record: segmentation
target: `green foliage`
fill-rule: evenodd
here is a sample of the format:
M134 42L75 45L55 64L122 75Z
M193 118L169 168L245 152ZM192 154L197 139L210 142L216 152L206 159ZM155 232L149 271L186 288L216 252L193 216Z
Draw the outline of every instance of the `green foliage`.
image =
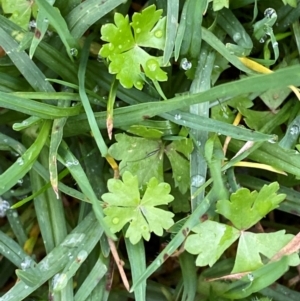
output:
M0 2L4 13L10 15L9 19L13 22L17 24L24 29L28 29L30 19L32 10L33 2L34 1L14 0L16 1L5 0L1 0Z
M154 300L253 301L253 299L300 300L300 293L285 284L297 276L299 240L297 218L300 214L299 197L300 159L299 155L300 105L296 88L300 85L299 69L300 37L300 5L299 1L172 0L168 1L79 0L0 1L0 216L0 251L0 300L124 300L129 298L141 301ZM287 175L261 171L269 164ZM113 265L118 265L123 280L113 272ZM275 71L265 75L256 74L269 72L265 67ZM250 162L258 168L248 168Z
M132 18L132 22L130 24L128 15L125 17L118 13L115 14L114 19L116 25L112 24L106 24L101 29L101 39L109 43L102 46L99 55L110 60L109 69L110 73L117 74L117 78L125 88L132 88L132 85L141 90L145 81L141 68L146 76L155 81L167 81L167 74L160 68L162 65L162 57L156 57L148 54L142 47L148 47L158 49L163 49L165 42L165 18L161 18L162 10L157 10L153 4L140 13L135 13Z
M143 197L140 197L139 184L137 176L133 176L130 172L126 171L122 176L123 181L115 179L110 179L108 182L108 187L109 193L102 194L102 198L106 203L104 211L106 215L104 220L111 229L113 233L119 232L128 222L129 226L126 232L125 237L129 238L130 242L134 244L138 243L142 237L146 240L150 240L150 233L153 232L159 236L163 236L163 229L169 229L174 223L172 219L174 214L156 207L154 206L165 205L173 201L173 196L170 195L170 186L166 183L159 183L157 179L153 177L149 181Z
M285 199L285 195L281 194L277 195L276 192L278 191L279 187L278 183L275 182L267 186L263 186L259 192L255 191L250 192L248 189L244 188L239 189L237 192L232 194L229 200L219 200L216 206L217 212L221 214L231 221L236 228L242 231L248 229L255 224L271 211L278 207L279 204Z
M129 171L133 174L137 175L140 185L144 185L146 183L154 176L161 182L164 178L163 174L164 160L164 155L166 155L170 162L172 168L175 185L182 193L186 192L190 184L189 175L189 163L188 159L193 147L192 142L190 139L182 137L182 139L174 141L167 145L163 140L155 140L138 137L130 136L123 133L115 136L117 142L110 147L109 154L117 160L121 160L119 167L122 175L125 171Z

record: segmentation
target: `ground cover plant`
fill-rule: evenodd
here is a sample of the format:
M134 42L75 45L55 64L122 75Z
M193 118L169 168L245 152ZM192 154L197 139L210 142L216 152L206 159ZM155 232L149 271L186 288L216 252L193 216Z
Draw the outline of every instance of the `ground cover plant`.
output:
M0 35L0 300L121 300L161 300L172 301L215 300L219 301L240 300L299 300L299 243L300 125L300 66L300 1L294 0L167 0L132 1L116 0L53 0L17 1L1 0Z

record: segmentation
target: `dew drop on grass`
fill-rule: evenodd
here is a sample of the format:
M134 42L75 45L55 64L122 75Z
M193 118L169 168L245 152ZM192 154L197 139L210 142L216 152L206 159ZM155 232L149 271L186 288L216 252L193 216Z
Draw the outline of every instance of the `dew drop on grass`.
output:
M78 50L75 48L71 48L70 51L70 55L74 57L77 57L78 53Z
M21 262L21 269L24 270L28 269L31 265L32 264L32 260L29 256L27 257L26 257L24 261Z
M265 41L264 38L260 38L259 42L262 43L266 42Z
M277 13L276 13L275 9L271 8L267 8L264 12L264 16L268 18L273 18L277 17Z
M1 196L0 198L0 217L2 218L6 216L6 212L9 208L10 210L10 205L8 201L4 200L2 200Z
M276 47L278 47L278 42L275 42L272 44L273 48Z
M186 59L188 58L183 58L180 63L180 65L183 70L187 70L191 69L192 65L192 64L191 62Z
M241 39L242 37L240 33L239 32L235 32L237 33L234 33L233 38L234 42L238 43Z
M296 125L292 125L294 126L291 126L290 130L290 134L293 135L298 135L300 130L298 126Z
M24 161L22 157L19 157L16 162L17 162L18 165L22 166L24 163Z
M181 120L181 115L179 114L175 114L174 119L177 120Z
M198 188L205 182L205 178L203 176L199 175L194 175L196 176L192 176L191 182L191 186Z

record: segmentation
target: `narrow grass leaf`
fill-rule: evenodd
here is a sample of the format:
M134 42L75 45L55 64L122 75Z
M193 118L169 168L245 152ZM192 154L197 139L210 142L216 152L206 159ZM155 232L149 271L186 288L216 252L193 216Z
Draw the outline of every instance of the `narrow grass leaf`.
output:
M11 166L3 173L0 176L0 195L9 190L12 186L16 184L18 180L22 178L32 167L33 164L37 158L41 150L45 143L49 133L51 125L51 121L45 121L41 128L36 140L26 152L16 160L16 162Z
M166 32L166 40L164 49L163 60L163 65L167 65L172 55L173 50L175 43L175 39L177 31L178 24L179 4L179 0L168 0L167 3L167 11Z
M13 37L2 28L0 28L0 44L10 58L14 64L19 70L24 77L33 88L34 90L39 91L45 91L54 92L53 88L49 83L45 81L45 76L32 60L29 58L28 54L24 51L18 51L19 44L13 39ZM0 16L0 22L5 18L2 16Z
M40 0L36 0L36 2L39 8L39 13L40 13L44 16L44 20L43 20L45 23L45 17L48 18L49 22L55 29L59 35L64 45L71 60L73 61L73 57L76 57L78 53L78 45L76 40L71 34L64 19L61 15L58 9L52 6L46 1Z
M80 38L88 29L89 27L105 15L111 11L124 2L124 0L117 0L103 1L99 2L98 0L88 0L83 2L74 8L68 15L66 19L71 30L71 34L76 38Z

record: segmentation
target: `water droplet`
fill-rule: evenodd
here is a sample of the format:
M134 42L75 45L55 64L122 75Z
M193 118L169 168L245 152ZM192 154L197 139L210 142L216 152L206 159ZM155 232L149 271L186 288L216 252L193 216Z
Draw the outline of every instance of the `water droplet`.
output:
M299 135L299 131L300 131L299 127L296 125L292 125L294 126L291 126L290 130L290 134L293 135Z
M194 187L198 188L205 182L205 178L203 176L199 175L196 175L192 177L191 181L191 185Z
M143 87L143 83L141 81L137 81L135 85L136 85L137 88L142 88Z
M27 257L26 257L24 261L21 262L21 269L24 270L28 269L31 265L32 264L32 260L29 256Z
M67 167L74 165L75 165L75 166L79 164L80 163L76 160L72 161L67 161L65 165Z
M275 42L272 44L273 48L278 47L278 42Z
M174 119L176 120L180 120L181 119L181 115L179 114L175 114Z
M147 232L149 231L147 226L145 225L144 224L141 228L142 232L148 231Z
M277 13L276 13L275 9L271 8L267 8L264 12L265 17L270 18L275 18L277 17Z
M197 145L200 147L202 145L201 141L197 141Z
M44 18L44 20L42 20L46 23L50 23L49 22L48 18Z
M153 72L156 71L156 70L158 66L158 62L154 59L149 59L146 63L147 68L151 71Z
M156 36L154 37L161 38L163 36L163 32L161 30L157 30L158 31L155 31L154 35Z
M121 45L119 45L118 48L121 49L124 47Z
M71 48L70 51L70 55L74 57L77 57L78 53L78 50L75 48Z
M8 201L4 200L2 200L1 196L0 199L0 217L2 218L6 216L6 211L10 209L10 205Z
M254 275L251 273L250 272L247 276L250 282L251 280L251 282L254 281Z
M260 38L259 43L264 43L265 42L264 38Z
M136 30L136 33L140 33L141 31L140 27L139 29L138 27Z
M238 43L241 39L242 37L240 33L238 32L236 32L233 36L233 38L234 42Z
M18 165L22 166L24 163L24 161L22 157L19 157L16 162L17 162Z
M191 62L186 59L188 58L183 58L180 63L180 65L183 70L187 70L191 69L192 65L192 64Z
M112 222L114 225L118 224L120 220L118 220L120 219L116 217L114 218L113 218Z
M182 176L179 176L175 179L179 182L182 180Z
M28 29L29 31L36 28L36 21L35 20L31 20L28 24Z

